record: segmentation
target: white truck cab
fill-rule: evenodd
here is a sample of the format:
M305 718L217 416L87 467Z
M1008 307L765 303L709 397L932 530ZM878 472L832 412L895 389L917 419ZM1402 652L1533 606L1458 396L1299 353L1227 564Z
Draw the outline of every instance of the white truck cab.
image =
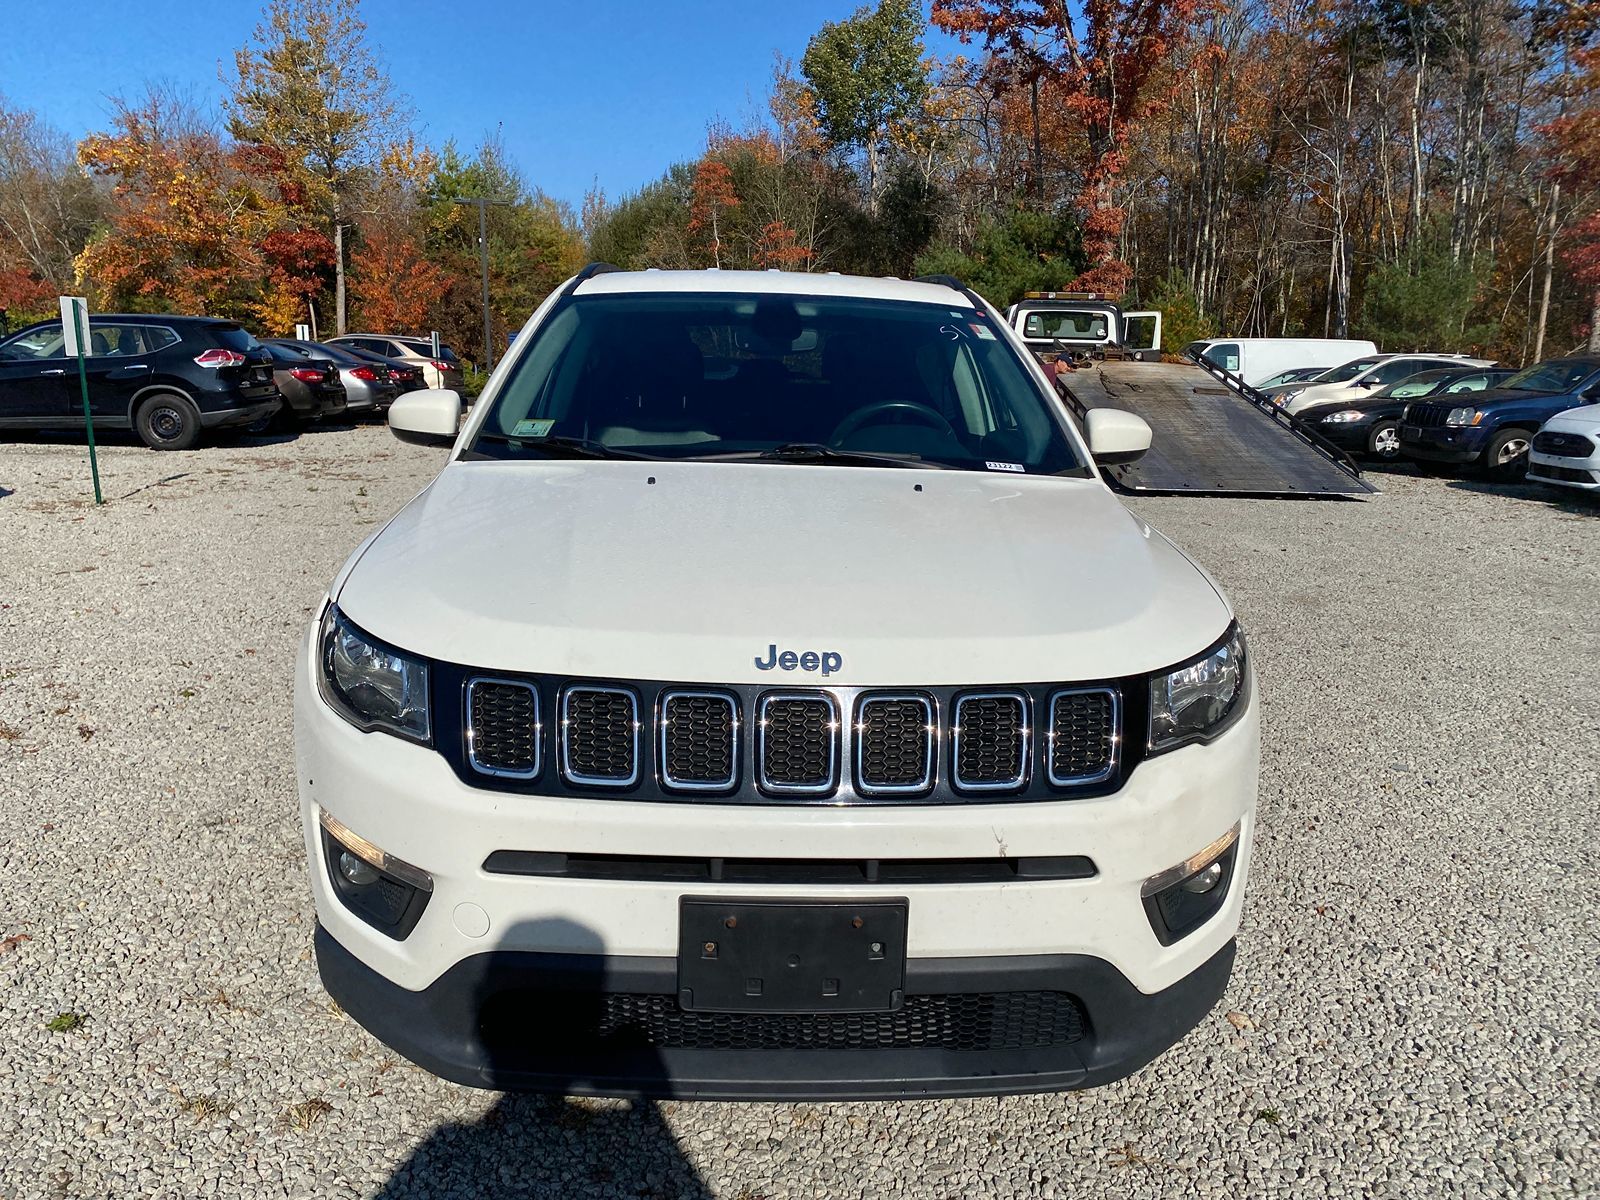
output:
M1228 983L1254 830L1259 709L1244 635L1215 583L1174 545L1123 507L1100 471L1149 447L1150 427L1127 412L1094 410L1080 432L1003 316L960 284L766 272L626 272L591 266L539 307L464 424L454 393L422 390L398 399L388 418L396 435L451 447L440 475L350 557L311 623L298 661L295 703L297 769L324 985L343 1010L398 1052L451 1081L488 1088L621 1095L778 1099L997 1094L1094 1086L1134 1072L1206 1017Z
M1034 354L1049 363L1059 355L1077 359L1104 357L1108 350L1134 359L1159 361L1163 315L1157 311L1123 312L1119 306L1098 292L1030 291L1017 303L1006 310L1006 320Z

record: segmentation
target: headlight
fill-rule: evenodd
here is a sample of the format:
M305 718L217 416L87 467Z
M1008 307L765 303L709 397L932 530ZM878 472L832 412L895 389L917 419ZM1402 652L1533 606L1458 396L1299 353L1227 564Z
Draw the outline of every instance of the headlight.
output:
M1445 419L1445 425L1450 426L1473 426L1480 423L1484 415L1481 410L1470 407L1458 407L1450 410Z
M1321 423L1350 423L1361 419L1365 413L1359 410L1345 410L1326 415L1320 418Z
M320 683L323 696L348 721L364 730L381 729L426 744L430 739L427 664L367 637L330 604L323 620L319 640Z
M1277 402L1281 405L1287 404L1301 396L1308 389L1302 388L1298 388L1289 390L1278 395Z
M1243 711L1248 682L1245 638L1236 623L1220 643L1189 663L1151 679L1149 748L1152 753L1171 749L1191 742L1208 740L1228 727Z

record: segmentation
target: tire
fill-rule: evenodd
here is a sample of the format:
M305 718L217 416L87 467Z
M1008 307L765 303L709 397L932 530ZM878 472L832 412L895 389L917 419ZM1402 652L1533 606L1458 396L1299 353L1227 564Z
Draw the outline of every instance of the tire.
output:
M192 403L184 397L173 393L160 393L142 401L135 418L135 431L149 448L157 450L185 450L193 448L199 441L202 427L199 414Z
M1488 445L1481 460L1484 475L1494 482L1515 482L1524 477L1527 468L1529 447L1532 435L1528 430L1513 427L1502 430L1495 434Z
M1398 421L1393 420L1384 420L1377 423L1370 432L1368 440L1368 455L1374 459L1385 462L1397 461L1401 456Z

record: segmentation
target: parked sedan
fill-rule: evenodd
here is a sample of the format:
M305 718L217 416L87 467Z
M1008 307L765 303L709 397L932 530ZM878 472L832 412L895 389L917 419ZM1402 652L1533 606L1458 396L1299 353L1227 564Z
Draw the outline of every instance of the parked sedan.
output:
M270 352L246 330L229 320L160 314L93 314L89 318L91 354L86 361L91 416L97 428L132 429L152 449L181 450L196 446L204 430L246 426L276 413L282 401L274 379ZM85 427L76 359L68 358L60 319L28 326L0 342L0 429L65 429Z
M295 350L268 343L267 348L273 359L273 375L285 402L278 416L286 423L303 424L344 413L347 404L346 391L337 366L330 357L310 358Z
M1527 474L1528 479L1600 494L1600 404L1592 403L1560 412L1545 423L1532 439Z
M399 335L375 334L351 334L330 339L330 344L364 350L387 357L398 358L413 362L421 368L427 387L461 391L464 381L464 373L460 359L451 347L442 344L439 356L434 357L430 339Z
M1351 453L1384 461L1400 459L1399 423L1402 413L1410 401L1428 396L1482 391L1494 387L1514 373L1508 368L1444 369L1423 372L1381 389L1363 399L1310 407L1297 414L1300 419L1329 441Z
M366 361L385 372L396 387L399 394L427 387L421 366L413 362L394 358L355 348L347 344L343 344L337 348Z
M335 363L346 392L346 410L351 413L386 410L398 393L397 385L377 366L342 347L300 339L271 339L270 344L310 358L330 359Z
M1584 355L1544 361L1516 373L1496 388L1473 396L1470 403L1460 404L1451 396L1408 403L1401 420L1401 450L1409 458L1443 467L1475 464L1490 480L1511 481L1521 477L1527 468L1529 447L1536 431L1549 419L1567 410L1600 402L1600 356Z
M1260 389L1285 387L1305 381L1325 372L1328 368L1321 366L1307 366L1285 370L1271 376L1258 385Z
M1268 395L1294 415L1315 405L1362 400L1379 388L1391 385L1424 371L1458 368L1487 368L1495 365L1492 360L1476 359L1453 353L1408 353L1374 355L1348 362L1308 381L1269 391Z

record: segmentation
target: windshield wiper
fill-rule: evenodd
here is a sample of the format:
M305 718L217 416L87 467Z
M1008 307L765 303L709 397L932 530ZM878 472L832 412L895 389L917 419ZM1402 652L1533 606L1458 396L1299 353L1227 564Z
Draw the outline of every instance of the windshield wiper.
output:
M562 436L529 437L525 438L495 433L485 432L478 435L480 440L529 448L553 458L627 459L657 461L653 456L618 449L590 439Z
M777 461L791 463L819 463L827 465L883 466L947 470L956 469L945 464L908 454L862 452L839 450L821 443L793 442L762 450L713 455L694 456L694 461Z

